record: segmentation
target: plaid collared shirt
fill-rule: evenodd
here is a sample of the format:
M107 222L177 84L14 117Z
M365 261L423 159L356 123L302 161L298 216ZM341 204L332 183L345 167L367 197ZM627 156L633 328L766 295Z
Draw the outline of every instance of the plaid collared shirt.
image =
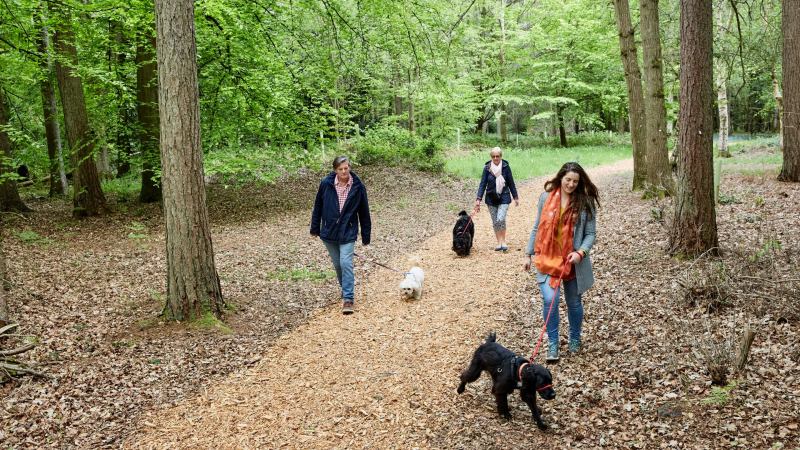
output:
M338 176L337 176L334 183L336 191L338 196L339 204L339 212L341 213L342 210L348 195L353 183L353 177L349 176L348 182L344 184L340 183Z

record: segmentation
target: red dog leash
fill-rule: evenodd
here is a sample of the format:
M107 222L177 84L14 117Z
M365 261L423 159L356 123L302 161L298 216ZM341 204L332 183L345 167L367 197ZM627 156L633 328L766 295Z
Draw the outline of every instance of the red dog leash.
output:
M463 235L468 227L472 220L473 215L469 213L468 217L469 217L468 221L465 225L462 230L458 235L459 236Z
M554 289L554 296L548 309L548 312L537 341L533 352L530 358L530 361L533 362L540 348L546 328L550 318L553 306L555 303L555 294L560 288L562 284L563 277L567 272L567 262L565 257L562 271L557 283L556 287ZM520 371L521 374L521 368Z

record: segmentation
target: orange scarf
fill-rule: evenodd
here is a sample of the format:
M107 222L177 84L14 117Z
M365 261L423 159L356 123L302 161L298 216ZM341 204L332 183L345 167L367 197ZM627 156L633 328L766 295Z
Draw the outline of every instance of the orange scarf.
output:
M560 188L551 191L540 214L539 224L534 249L535 256L534 263L539 273L551 275L550 286L555 288L562 277L566 279L571 271L561 266L566 264L565 256L572 252L574 228L576 216L570 203L562 215L560 214L561 200Z

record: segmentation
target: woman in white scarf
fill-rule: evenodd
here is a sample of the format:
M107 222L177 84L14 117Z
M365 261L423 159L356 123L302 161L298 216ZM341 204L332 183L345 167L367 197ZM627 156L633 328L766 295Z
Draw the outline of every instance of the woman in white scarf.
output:
M502 149L496 147L491 149L490 154L491 159L485 165L478 191L473 215L479 212L481 200L486 196L486 203L489 210L498 245L495 250L504 252L508 250L506 243L506 225L505 221L508 208L513 197L515 205L519 207L519 199L510 167L506 161L502 159Z

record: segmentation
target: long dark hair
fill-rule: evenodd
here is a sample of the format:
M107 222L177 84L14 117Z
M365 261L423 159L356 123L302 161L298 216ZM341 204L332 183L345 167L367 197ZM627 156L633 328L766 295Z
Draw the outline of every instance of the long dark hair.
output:
M573 172L579 175L578 185L572 195L572 202L578 214L585 211L588 218L592 218L596 210L600 205L599 196L597 188L592 182L583 168L576 162L566 162L560 169L554 178L545 183L544 188L546 192L551 192L553 189L561 187L562 179L568 172Z

